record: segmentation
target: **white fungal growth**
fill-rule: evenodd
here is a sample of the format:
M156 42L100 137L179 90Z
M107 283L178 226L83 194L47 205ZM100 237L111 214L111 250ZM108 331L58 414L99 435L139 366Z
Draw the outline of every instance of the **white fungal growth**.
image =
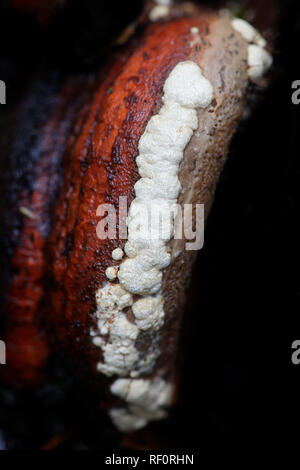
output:
M165 17L169 14L170 10L170 7L166 4L161 4L154 6L149 13L149 19L154 22Z
M205 108L211 103L213 96L213 89L210 83L203 75L198 65L190 60L177 64L165 82L162 99L163 105L159 113L150 119L139 142L139 154L136 160L140 178L135 185L135 197L130 206L127 220L128 232L128 240L124 248L127 257L121 261L118 271L119 284L108 283L97 291L96 298L97 307L98 333L93 332L93 343L102 349L103 358L98 364L98 370L108 376L115 375L129 378L116 380L112 386L112 392L125 400L128 404L128 409L123 408L111 410L111 417L120 430L138 429L152 419L158 419L166 414L163 407L167 405L170 397L170 385L160 378L146 381L137 378L142 374L151 372L159 355L158 345L159 331L164 322L162 286L163 270L170 264L171 258L168 248L168 243L173 237L175 212L174 211L181 187L178 177L179 167L186 147L198 125L197 108ZM139 334L143 332L151 335L151 345L148 350L142 354L136 346ZM148 216L154 206L154 213L161 212L163 220L169 220L169 228L161 233L159 220ZM133 319L129 319L125 310L128 306L132 308ZM122 259L121 253L114 250L112 255L114 259ZM106 271L108 279L112 275L110 266ZM130 384L129 393L124 391Z
M124 255L124 253L122 249L121 248L117 248L112 251L112 258L117 261L122 259Z
M252 79L258 79L264 76L271 66L273 62L273 59L271 55L265 48L267 45L266 41L261 35L254 27L244 20L238 18L232 19L232 27L242 35L245 40L249 43L248 48L248 76Z
M172 2L172 0L155 0L155 2L159 5L166 5L171 6Z
M145 357L141 357L135 345L140 329L138 325L133 323L128 320L123 310L132 305L133 301L132 295L123 289L120 284L111 284L109 283L97 292L96 297L98 325L98 334L92 333L94 345L101 348L103 352L104 361L99 361L97 367L98 371L108 376L116 375L123 376L129 375L133 378L141 373L150 372L158 355L158 351L150 350Z
M194 121L197 120L196 107L206 108L211 103L213 95L213 89L211 84L202 74L200 67L192 61L180 62L173 70L166 81L164 88L164 95L163 100L166 105L180 105L183 116L177 116L182 122L185 128L194 127ZM194 116L191 120L191 108ZM168 130L172 129L171 125ZM165 114L160 112L160 115ZM164 112L166 109L162 108ZM185 113L188 111L187 116Z
M100 318L107 314L111 315L127 307L132 305L132 295L126 291L118 284L110 284L108 283L102 288L97 291L96 296L96 303L98 308L98 312L102 312Z
M191 34L195 35L199 34L199 28L197 27L191 27L190 30Z
M210 103L213 96L213 90L211 84L203 75L198 65L191 61L180 63L173 69L165 83L164 87L163 106L158 115L151 118L139 142L139 154L136 160L141 177L135 185L135 198L130 206L128 218L128 241L125 246L125 251L128 257L120 266L118 277L122 286L131 293L143 295L152 295L158 293L161 288L162 272L170 263L170 255L165 247L172 236L171 232L168 239L158 239L153 237L153 226L148 224L148 214L141 208L154 206L167 206L170 214L177 200L181 187L178 177L179 167L185 148L198 126L196 107L206 108ZM144 230L137 231L136 226L142 226ZM143 220L146 214L147 219Z
M110 416L117 427L124 432L134 431L143 427L151 420L158 420L164 418L166 415L165 407L171 404L172 390L172 386L160 377L153 380L135 379L119 379L114 382L111 387L111 392L128 403L128 408L115 408L110 411Z
M128 432L138 430L144 427L148 424L148 417L143 415L139 416L136 410L131 411L126 408L112 408L109 412L110 417L115 426L122 432Z
M164 318L163 301L163 297L160 295L150 297L145 297L138 300L134 303L132 308L133 314L135 318L135 324L142 330L147 330L151 329L155 331L160 329L163 324Z
M109 280L113 280L117 278L118 272L118 268L114 266L110 266L112 267L108 267L105 272L106 276Z
M107 335L109 331L110 326L113 319L117 317L123 309L131 306L133 302L132 295L128 292L123 289L120 284L113 284L107 283L103 288L98 290L96 294L96 299L98 324L98 328L100 335ZM96 341L102 340L101 336L93 339L94 343Z
M135 342L139 333L138 327L127 320L126 316L123 314L119 314L112 322L109 329L110 336L109 341L105 342L102 338L98 338L99 344L102 348L104 355L104 363L99 362L97 366L98 370L106 375L110 376L114 374L121 375L125 375L129 374L139 360L138 352L135 347ZM97 344L97 338L94 338L94 344Z
M257 79L261 77L268 71L272 64L273 60L271 55L267 51L256 45L250 44L248 50L248 66L249 64L248 74L252 79Z
M232 21L232 27L241 34L248 43L253 43L257 45L262 48L266 47L267 43L266 41L256 29L250 24L246 21L242 19L238 18L234 18Z

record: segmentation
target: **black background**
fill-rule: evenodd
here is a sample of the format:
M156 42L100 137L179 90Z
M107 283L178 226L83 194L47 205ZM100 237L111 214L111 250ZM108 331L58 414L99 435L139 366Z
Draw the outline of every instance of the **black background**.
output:
M300 367L291 364L292 342L300 338L299 229L299 201L300 169L298 144L300 137L300 106L292 105L292 81L299 79L300 33L300 3L296 0L281 0L278 34L275 43L274 77L271 86L247 123L242 124L232 144L230 157L220 180L213 208L207 224L205 246L200 253L189 292L186 316L183 377L180 401L168 420L154 425L140 433L136 446L169 449L219 449L224 445L233 452L241 445L246 445L251 453L268 444L281 447L285 437L291 447L300 440ZM0 13L0 39L1 49L0 76L7 84L7 105L1 107L2 125L8 110L17 104L43 56L60 68L89 68L91 62L101 60L95 38L105 47L106 38L137 14L140 2L123 2L118 10L108 2L98 2L99 12L95 15L96 2L85 2L84 14L73 8L59 18L52 29L46 31L25 15L16 15L4 7ZM132 446L110 427L104 417L96 415L87 391L70 373L57 367L58 357L52 366L57 376L56 381L30 392L12 390L3 385L0 389L0 449L39 449L54 436L59 436L62 442L53 447L61 449L122 449ZM93 17L101 18L101 24L91 25Z

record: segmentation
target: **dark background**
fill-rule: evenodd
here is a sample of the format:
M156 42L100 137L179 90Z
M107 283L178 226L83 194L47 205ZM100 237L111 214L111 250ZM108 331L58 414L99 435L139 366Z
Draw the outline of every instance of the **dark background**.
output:
M52 367L57 379L33 391L22 391L0 386L0 449L38 449L42 447L62 449L129 449L133 448L192 449L220 448L224 445L233 451L244 444L253 452L260 446L283 444L283 437L287 438L290 446L300 440L300 367L291 363L292 341L300 339L299 228L299 199L300 169L298 145L300 137L300 106L291 104L292 82L300 78L299 64L300 44L300 2L296 0L281 0L278 31L275 43L275 60L272 84L248 121L242 124L232 144L230 157L220 180L213 208L207 224L205 246L199 255L189 293L186 313L182 387L180 401L167 421L152 425L133 439L122 438L109 425L106 419L96 413L91 397L69 370L61 370L59 358L54 358ZM118 8L111 2L88 1L79 7L70 2L65 10L55 12L54 18L33 17L29 14L12 11L7 2L0 3L0 78L7 83L7 104L0 109L0 132L7 113L16 105L43 60L60 69L88 69L94 63L103 60L103 51L112 32L119 30L139 12L140 2L122 2Z

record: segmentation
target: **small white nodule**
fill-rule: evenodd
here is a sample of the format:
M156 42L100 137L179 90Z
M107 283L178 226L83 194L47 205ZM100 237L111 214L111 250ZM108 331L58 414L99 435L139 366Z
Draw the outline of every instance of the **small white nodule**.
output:
M248 73L249 77L253 79L257 79L262 77L269 69L273 63L273 59L271 55L264 49L256 45L250 44L248 49L248 67L249 65Z
M242 19L238 18L236 18L232 20L232 27L242 35L246 41L250 43L254 43L259 46L263 48L266 47L267 43L266 41L256 29L250 24L246 21Z
M110 267L108 267L105 272L106 276L109 280L113 280L117 278L118 272L118 268L114 266Z
M244 39L248 42L248 74L249 78L253 79L257 79L262 78L264 74L268 71L272 64L273 63L273 59L271 55L265 48L267 46L267 42L255 28L250 24L244 20L239 18L235 18L231 22L233 29L240 33Z
M124 255L124 253L122 249L121 248L117 248L112 251L112 258L117 261L122 259Z
M196 27L191 27L190 30L191 34L196 35L199 33L199 28L195 26Z
M165 17L169 14L170 10L168 5L165 5L161 4L154 7L153 7L149 14L149 19L154 22Z
M196 109L197 107L205 108L210 104L213 97L213 89L211 84L202 74L200 67L194 61L186 61L177 64L170 74L164 86L164 96L163 98L164 102L174 102L184 107Z

